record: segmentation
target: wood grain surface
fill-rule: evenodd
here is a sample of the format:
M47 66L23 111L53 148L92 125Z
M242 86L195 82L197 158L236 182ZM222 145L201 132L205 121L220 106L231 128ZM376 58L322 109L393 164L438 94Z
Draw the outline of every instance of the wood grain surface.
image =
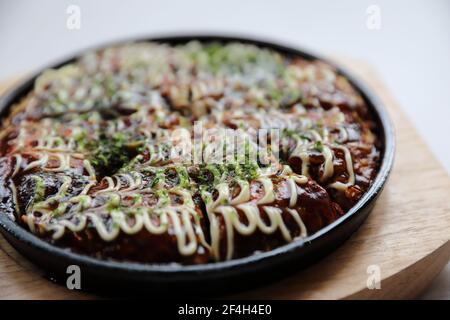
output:
M345 59L337 59L342 64L368 83L380 97L386 106L396 128L397 148L394 168L387 184L372 213L362 226L344 245L324 259L309 268L276 283L233 296L241 298L305 299L339 299L392 298L396 299L413 298L420 294L423 290L448 262L450 257L450 178L431 153L396 102L370 67L366 63ZM77 291L71 291L44 278L40 271L19 254L0 236L0 299L13 299L17 298L34 299L75 299L94 298L94 296ZM368 267L380 270L381 289L367 289L367 283L369 276ZM11 85L10 81L0 86L0 91Z

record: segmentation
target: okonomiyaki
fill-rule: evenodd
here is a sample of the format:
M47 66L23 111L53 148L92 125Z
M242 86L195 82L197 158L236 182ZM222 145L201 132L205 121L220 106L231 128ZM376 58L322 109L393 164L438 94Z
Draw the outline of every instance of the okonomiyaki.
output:
M0 129L0 214L5 214L36 235L55 245L98 258L150 263L201 264L239 258L271 250L293 241L301 241L344 215L368 190L376 176L380 159L380 142L375 124L364 100L347 79L326 63L283 54L271 49L237 42L221 43L191 42L179 45L145 42L117 45L84 54L74 61L56 69L48 69L37 78L30 93L11 108Z

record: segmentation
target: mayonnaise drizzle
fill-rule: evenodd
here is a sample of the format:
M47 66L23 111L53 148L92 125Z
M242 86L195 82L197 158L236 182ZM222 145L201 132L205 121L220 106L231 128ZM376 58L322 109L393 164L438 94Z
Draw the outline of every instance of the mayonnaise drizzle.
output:
M211 247L212 253L216 260L220 260L221 255L220 248L220 242L222 241L218 219L219 215L223 220L225 225L226 247L225 258L228 260L233 258L235 242L235 232L241 235L246 236L253 234L257 230L267 235L272 234L278 230L280 231L285 241L289 242L293 240L293 236L283 220L283 210L272 205L275 200L275 192L272 178L267 177L263 177L254 181L261 183L263 195L260 199L253 201L250 199L249 188L241 185L240 192L233 200L230 196L231 191L227 184L219 184L216 189L218 195L215 201L210 200L206 202L206 208L210 221ZM308 181L307 177L293 174L280 177L286 181L290 189L289 207L294 208L297 206L298 193L299 191L297 184L304 184ZM300 238L307 235L306 229L298 212L293 208L286 212L293 216L300 230ZM269 225L264 222L261 210L266 214L269 220ZM243 203L236 202L236 199L243 200L247 201ZM242 218L245 222L241 221Z
M289 191L288 207L282 209L276 205L277 197L273 176L278 169L271 167L264 170L259 167L257 178L251 181L236 180L240 191L234 196L229 181L224 182L220 177L214 183L217 198L206 192L202 194L210 224L211 244L206 243L199 221L199 212L188 189L166 188L163 176L151 187L145 184L144 177L136 170L105 177L98 183L95 169L82 151L75 152L81 142L76 137L85 132L80 119L73 120L70 134L64 133L66 122L56 125L49 115L65 111L62 104L53 105L49 114L38 112L39 122L23 120L18 127L10 130L18 135L8 141L8 149L14 160L11 177L24 173L31 176L38 172L56 175L60 184L56 193L32 205L23 218L32 232L53 231L53 239L60 239L67 229L78 233L91 224L104 241L113 241L122 233L132 235L145 228L151 234L169 233L175 236L179 253L186 256L194 254L200 244L209 250L217 261L221 259L220 243L226 241L226 259L231 259L235 253L235 235L249 236L258 231L266 235L279 232L286 242L294 240L293 231L289 229L284 220L286 215L292 216L300 231L299 237L306 237L308 233L299 213L301 186L309 181L311 165L317 163L311 157L312 149L323 156L320 171L319 182L328 183L334 176L334 149L341 149L344 154L348 181L329 183L329 187L344 191L355 183L352 157L348 148L335 143L345 143L350 135L344 125L345 115L336 107L316 114L310 119L306 116L308 112L300 98L292 108L292 113L277 107L267 109L265 90L254 85L262 79L277 81L272 73L263 68L251 76L239 77L235 75L209 77L201 70L194 80L186 74L168 74L168 78L145 72L141 82L149 83L152 87L142 86L124 88L132 90L139 100L132 99L126 107L129 111L139 104L138 110L127 120L136 121L136 131L145 136L149 160L139 164L142 168L165 165L167 160L158 143L162 144L169 139L170 130L160 130L159 124L167 120L172 108L189 108L193 116L206 120L213 119L212 126L225 122L225 109L231 109L231 123L242 125L252 147L257 147L251 133L255 128L290 130L297 134L289 142L289 157L301 158L301 175L294 174L289 166L285 166L277 178L285 182ZM36 80L36 93L42 93L47 84L53 81L62 87L57 97L67 98L68 92L65 87L83 68L73 64L57 70L51 70ZM336 79L336 75L330 70L312 64L305 67L290 65L290 81L315 81L319 71L330 86ZM153 58L145 56L150 68L164 68L165 57L174 55L168 47L155 53ZM129 129L129 124L120 116L113 121L107 121L105 132L112 134ZM100 87L89 88L80 84L73 96L80 99L88 94L102 95ZM74 103L66 106L69 113L93 111L92 105L78 105ZM74 195L69 194L74 186L73 173L83 176L84 186ZM12 179L10 185L16 211L20 212L16 187ZM256 182L261 188L261 193L252 200L251 187ZM168 90L169 100L155 88L166 84L170 84ZM248 111L241 107L248 100L259 108ZM143 204L146 196L158 199L148 207ZM29 103L25 111L26 115L33 115L33 104ZM330 137L330 129L339 131L338 139ZM171 199L175 195L181 197L182 203L174 203ZM121 63L133 65L133 72L138 72L131 59ZM320 87L313 85L310 92L318 94ZM126 199L136 199L135 203L124 205ZM174 81L176 77L191 81ZM184 61L190 69L192 61ZM318 126L313 119L321 119ZM99 118L99 112L90 115ZM100 124L93 119L93 126ZM225 232L221 231L223 220ZM36 213L44 213L42 218ZM1 133L2 140L6 133Z

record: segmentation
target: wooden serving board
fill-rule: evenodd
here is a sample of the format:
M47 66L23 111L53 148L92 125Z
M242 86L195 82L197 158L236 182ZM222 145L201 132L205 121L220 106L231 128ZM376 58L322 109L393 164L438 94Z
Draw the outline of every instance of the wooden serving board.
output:
M450 178L431 153L398 105L388 92L376 75L367 64L346 59L338 59L341 64L345 65L369 84L380 97L388 109L396 128L397 147L394 168L387 184L372 213L362 226L344 245L321 261L305 270L276 283L234 296L238 298L315 299L414 298L423 290L448 262L450 257ZM71 291L42 277L41 273L16 251L0 236L0 299L24 298L29 299L75 299L92 298L95 296L77 291ZM379 269L381 289L367 289L368 271ZM13 83L6 82L0 86L1 92Z

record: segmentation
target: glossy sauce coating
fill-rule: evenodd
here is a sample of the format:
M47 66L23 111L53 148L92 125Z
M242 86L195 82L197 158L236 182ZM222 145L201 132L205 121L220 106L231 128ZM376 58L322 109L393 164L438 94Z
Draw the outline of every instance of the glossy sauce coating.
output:
M152 43L138 43L113 47L85 54L75 62L54 70L47 70L36 81L34 89L17 105L13 106L0 131L0 191L2 211L37 235L56 245L100 258L155 263L197 264L233 259L272 249L315 233L345 214L369 188L377 173L380 155L376 130L364 101L347 80L323 62L285 56L273 50L237 43L191 43L175 46ZM223 163L212 162L205 149L221 147L213 132L230 129L235 137L245 138L242 148ZM201 140L202 163L183 162L182 155L173 155L172 150L182 145L186 136ZM270 154L268 163L247 158L250 153L262 155L261 130L278 132L263 145L279 155ZM197 123L212 131L198 133L194 130Z

